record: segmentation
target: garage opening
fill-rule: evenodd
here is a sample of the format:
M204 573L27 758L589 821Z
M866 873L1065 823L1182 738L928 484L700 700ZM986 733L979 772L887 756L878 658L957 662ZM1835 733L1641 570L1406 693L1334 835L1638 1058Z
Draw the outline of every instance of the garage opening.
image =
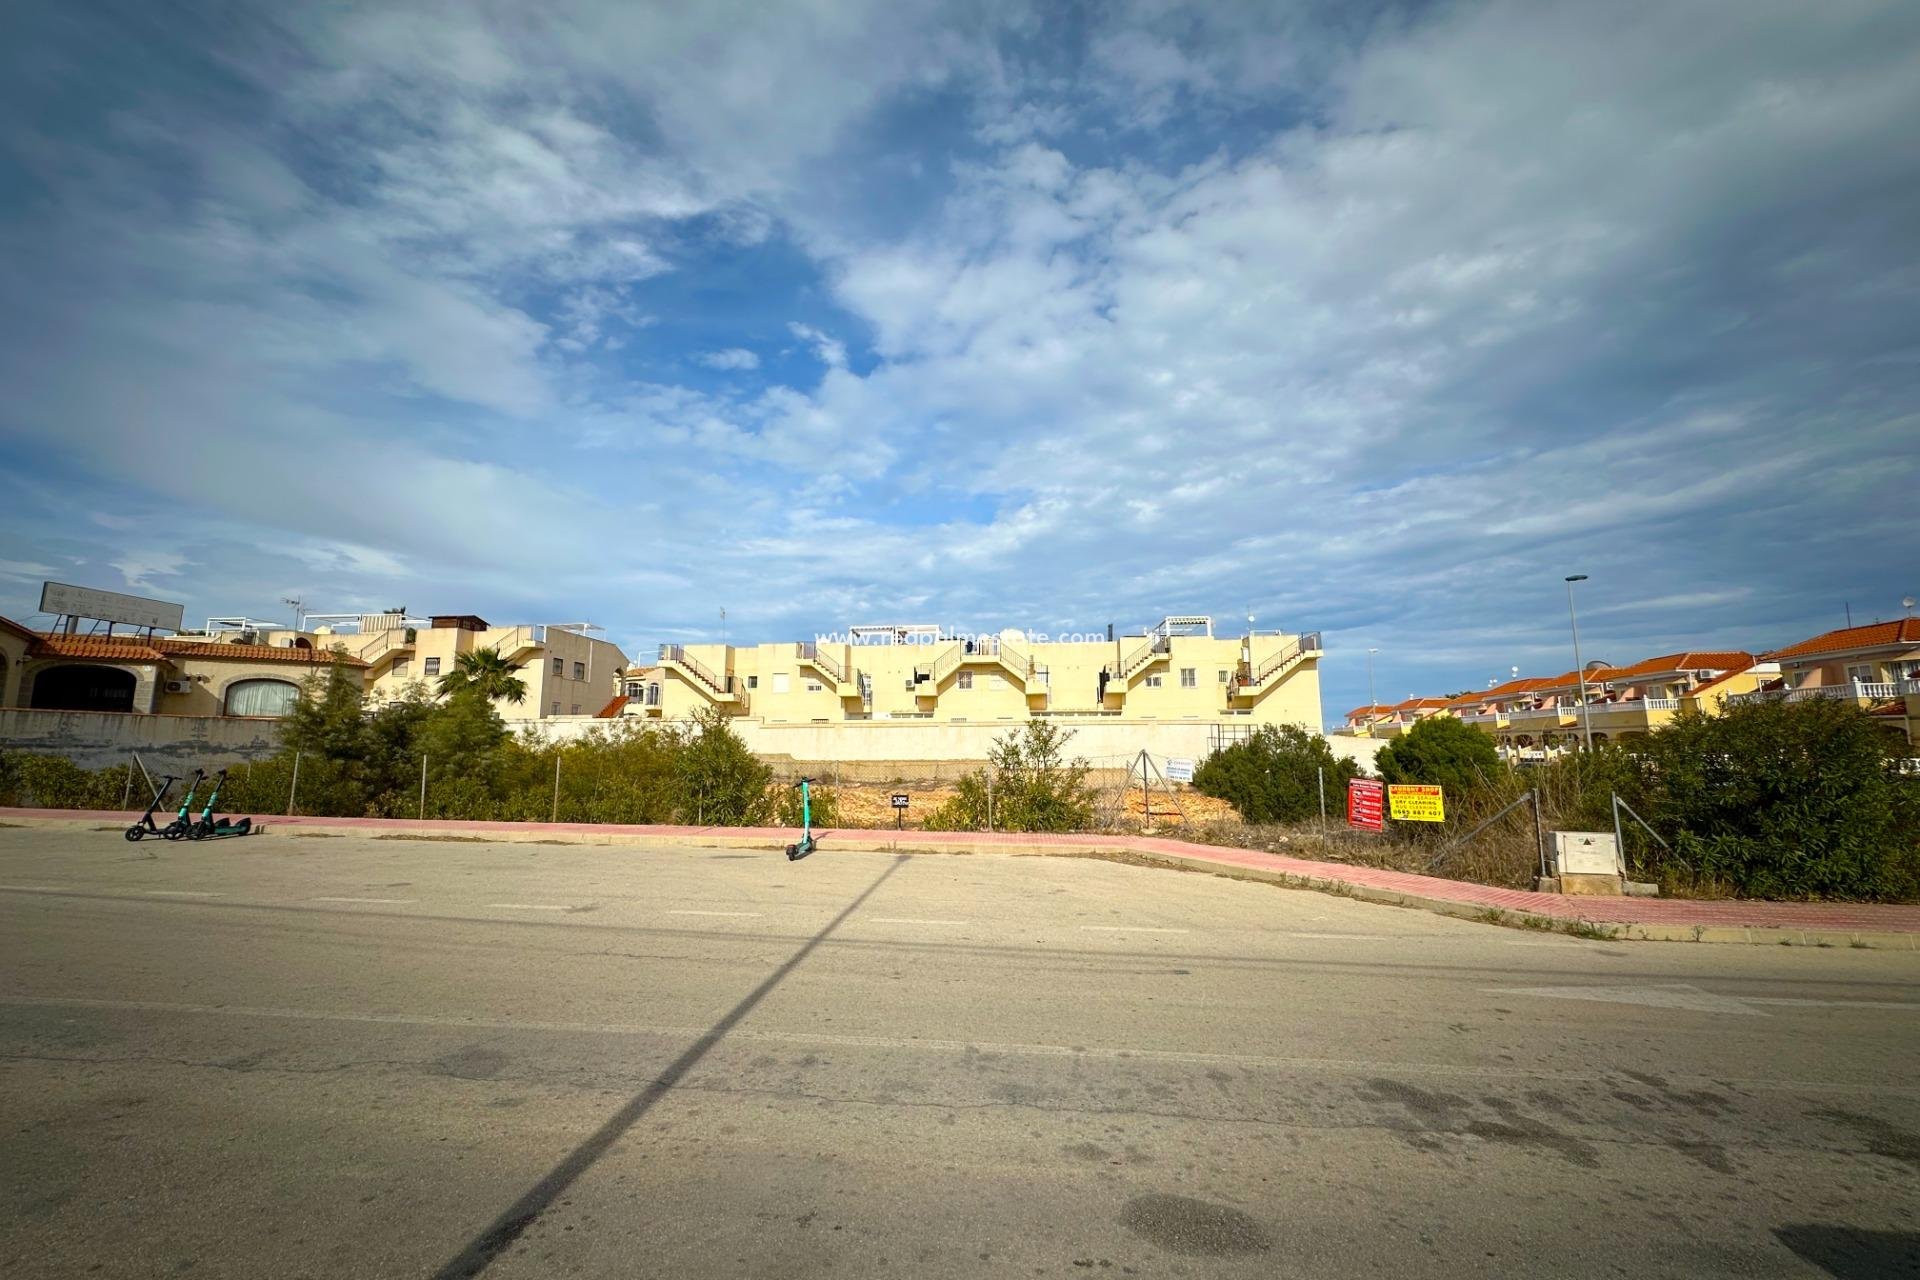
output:
M40 709L129 712L133 710L137 680L133 673L111 667L80 665L63 665L42 670L34 677L31 706Z

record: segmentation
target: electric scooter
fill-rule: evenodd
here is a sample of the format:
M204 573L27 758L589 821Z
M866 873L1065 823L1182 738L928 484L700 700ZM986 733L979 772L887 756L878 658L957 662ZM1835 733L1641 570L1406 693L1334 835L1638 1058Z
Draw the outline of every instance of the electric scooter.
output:
M251 831L251 817L243 818L236 822L227 818L213 819L212 812L217 803L219 792L227 777L228 770L222 769L216 774L214 785L199 819L186 833L191 840L246 835Z
M125 831L125 838L130 842L139 842L146 834L162 835L164 830L154 822L153 815L172 786L178 779L173 775L166 775L161 786L154 794L151 802L144 813Z
M803 833L800 841L786 846L785 853L789 861L799 860L813 852L817 846L817 841L811 830L809 786L811 779L802 777L797 784L801 790L803 817Z
M206 776L204 770L197 769L194 776L187 789L175 818L168 826L159 830L157 834L168 841L177 840L186 835L193 824L191 813L195 792Z

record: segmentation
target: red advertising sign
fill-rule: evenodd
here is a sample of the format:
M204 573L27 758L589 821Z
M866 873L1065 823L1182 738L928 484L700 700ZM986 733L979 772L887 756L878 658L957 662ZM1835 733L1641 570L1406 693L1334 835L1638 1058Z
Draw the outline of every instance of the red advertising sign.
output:
M1376 780L1354 779L1349 782L1347 805L1347 821L1351 827L1375 831L1383 831L1383 810L1384 788L1382 783Z

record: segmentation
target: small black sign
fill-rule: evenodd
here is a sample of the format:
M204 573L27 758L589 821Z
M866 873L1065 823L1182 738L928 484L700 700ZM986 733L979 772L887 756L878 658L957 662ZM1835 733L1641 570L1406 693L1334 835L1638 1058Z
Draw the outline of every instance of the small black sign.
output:
M905 793L893 793L891 796L891 806L897 809L906 809L909 805L909 795Z

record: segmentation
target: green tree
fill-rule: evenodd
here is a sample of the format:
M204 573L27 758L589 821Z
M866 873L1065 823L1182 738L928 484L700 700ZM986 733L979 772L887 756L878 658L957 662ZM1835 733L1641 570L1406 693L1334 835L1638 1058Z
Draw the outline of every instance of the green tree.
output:
M1675 855L1692 874L1729 885L1738 893L1760 897L1910 900L1920 896L1920 780L1900 772L1900 760L1910 751L1902 736L1849 702L1823 699L1792 703L1772 701L1737 706L1717 717L1688 714L1633 746L1645 758L1653 780L1648 817L1672 842Z
M773 771L750 751L728 723L728 717L714 708L699 712L681 740L677 754L679 805L682 815L697 822L721 825L758 825L768 820L771 810L769 791Z
M1405 735L1388 743L1380 752L1375 765L1388 784L1425 784L1442 786L1449 800L1464 800L1479 793L1504 790L1511 785L1509 769L1501 762L1492 736L1453 717L1436 715L1420 721Z
M509 662L494 648L481 648L456 656L453 670L440 677L439 690L443 696L470 689L489 700L503 700L516 705L524 702L527 691L526 683L514 674L521 669L520 665Z
M1194 785L1201 793L1229 801L1247 822L1294 822L1317 816L1320 810L1320 779L1323 771L1329 803L1335 810L1343 806L1347 781L1361 773L1357 762L1336 757L1324 737L1293 725L1260 727L1249 738L1210 755L1195 772Z
M930 813L923 824L930 830L980 830L990 826L1004 831L1071 832L1092 826L1095 800L1086 780L1090 769L1084 759L1067 759L1066 748L1073 734L1047 721L1034 720L997 740L988 755L992 771L976 770L958 780L957 794Z

